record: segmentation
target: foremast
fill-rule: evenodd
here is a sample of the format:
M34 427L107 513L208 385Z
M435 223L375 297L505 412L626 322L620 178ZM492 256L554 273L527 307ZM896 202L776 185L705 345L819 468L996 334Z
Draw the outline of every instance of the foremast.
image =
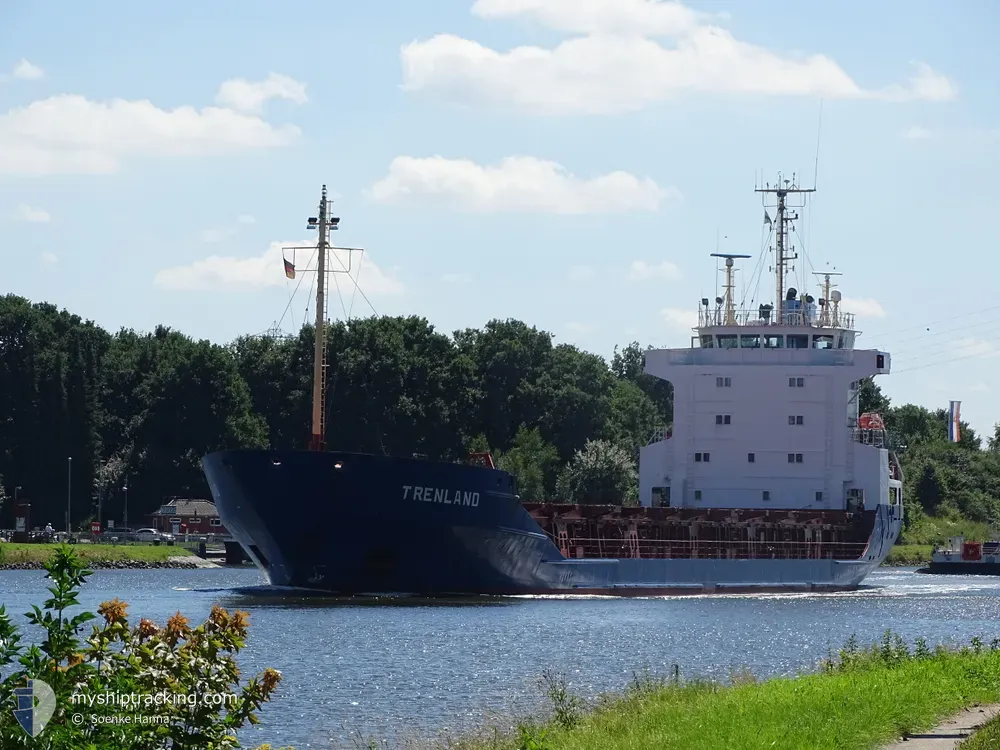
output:
M326 279L328 271L328 261L327 254L331 248L328 232L339 229L339 217L330 217L330 206L332 201L328 199L327 186L323 184L318 216L307 218L307 229L318 231L318 237L316 247L298 247L285 249L315 249L317 253L317 271L312 402L312 418L309 450L322 451L325 447L327 349L326 344L328 319L326 297ZM294 277L294 265L285 260L287 275L291 269L291 277Z
M799 188L795 182L795 176L793 173L792 180L782 179L779 174L778 182L774 185L767 183L762 187L755 188L755 192L775 195L777 200L776 209L777 214L775 232L775 258L776 298L775 303L776 321L780 322L784 320L783 313L785 290L785 279L788 262L799 257L791 254L788 234L790 223L799 218L797 213L789 214L789 208L801 208L802 206L791 207L786 204L789 195L814 193L816 188Z

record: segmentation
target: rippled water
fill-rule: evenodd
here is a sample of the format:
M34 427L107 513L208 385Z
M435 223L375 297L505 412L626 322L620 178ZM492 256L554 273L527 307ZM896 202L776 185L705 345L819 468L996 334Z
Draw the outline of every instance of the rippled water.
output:
M97 571L80 596L86 607L116 595L130 603L130 613L163 621L178 609L193 619L206 617L214 601L251 612L250 644L241 657L244 673L274 666L285 674L276 699L261 712L262 725L240 735L249 747L263 742L306 748L349 747L351 733L389 737L419 729L427 733L474 726L493 716L527 712L539 705L538 676L549 668L566 674L576 692L586 695L622 688L637 670L665 673L679 663L682 675L724 677L744 666L758 675L787 674L809 668L853 634L868 643L889 627L911 640L922 635L931 643L965 641L977 635L989 640L1000 635L1000 577L919 575L910 569L881 569L867 579L864 590L836 594L738 595L625 599L597 597L533 597L451 602L408 600L369 602L301 599L251 594L234 590L262 584L262 577L252 569ZM0 571L0 602L17 614L45 597L43 572Z

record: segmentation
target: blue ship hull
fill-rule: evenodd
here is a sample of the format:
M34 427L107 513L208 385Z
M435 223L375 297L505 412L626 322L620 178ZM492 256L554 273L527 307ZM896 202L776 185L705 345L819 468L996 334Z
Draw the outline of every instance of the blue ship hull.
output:
M842 590L856 587L871 570L882 562L898 535L902 519L891 506L879 505L871 514L871 535L860 559L733 559L677 558L567 559L514 494L514 478L505 471L461 464L342 452L242 450L213 453L202 459L205 473L224 525L274 585L314 589L337 594L401 593L432 596L478 594L595 594L628 595L749 591Z

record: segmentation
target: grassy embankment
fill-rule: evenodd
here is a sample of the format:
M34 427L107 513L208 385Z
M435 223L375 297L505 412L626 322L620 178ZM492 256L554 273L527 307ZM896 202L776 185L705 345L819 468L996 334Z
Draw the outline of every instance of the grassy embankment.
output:
M119 545L101 544L76 544L73 549L87 565L114 564L166 564L169 557L191 556L191 552L183 547L177 546L138 544ZM0 566L40 566L52 558L59 544L30 543L0 543Z
M979 730L972 736L960 744L959 750L997 750L1000 746L1000 717L996 717Z
M623 696L602 699L590 707L567 693L563 683L548 679L548 694L554 709L546 723L523 722L513 731L490 730L475 737L447 740L447 747L469 750L634 750L668 748L747 748L870 749L928 728L966 706L1000 701L1000 640L988 646L975 639L969 648L929 650L920 640L912 652L898 636L887 633L882 642L864 650L851 643L817 673L758 682L748 675L735 676L731 685L697 682L637 680Z
M892 566L921 566L930 562L932 549L935 544L944 544L951 536L962 536L971 541L982 541L995 538L996 533L986 524L969 521L957 515L943 516L934 516L920 515L902 535L899 541L890 552L884 564Z

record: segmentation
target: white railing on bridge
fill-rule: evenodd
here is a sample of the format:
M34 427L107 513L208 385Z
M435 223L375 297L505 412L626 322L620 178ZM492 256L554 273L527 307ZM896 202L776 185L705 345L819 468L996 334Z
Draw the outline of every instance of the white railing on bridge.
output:
M888 437L886 431L881 429L854 428L852 432L852 440L856 442L880 448L888 447Z
M650 445L670 438L672 434L672 427L663 425L655 428L646 445Z
M808 314L800 310L784 312L780 322L772 309L768 314L758 309L737 309L727 313L726 309L713 309L698 306L698 328L729 326L755 327L781 325L790 326L800 326L808 328L834 328L854 330L854 313L830 310L824 315L819 308Z

